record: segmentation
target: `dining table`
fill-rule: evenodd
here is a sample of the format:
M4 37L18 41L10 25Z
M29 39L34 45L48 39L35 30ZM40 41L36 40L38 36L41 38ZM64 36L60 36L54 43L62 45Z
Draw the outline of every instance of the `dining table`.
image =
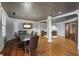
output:
M26 51L27 47L26 46L28 45L31 38L31 34L27 33L22 33L20 34L21 42L23 42L24 50L25 54L27 50Z

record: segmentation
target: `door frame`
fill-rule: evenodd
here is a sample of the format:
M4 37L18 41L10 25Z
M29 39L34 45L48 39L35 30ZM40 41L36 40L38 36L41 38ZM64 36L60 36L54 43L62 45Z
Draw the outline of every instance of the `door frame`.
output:
M67 24L71 23L76 22L76 46L78 46L78 18L77 20L66 23L65 24L65 38L66 36L66 24Z

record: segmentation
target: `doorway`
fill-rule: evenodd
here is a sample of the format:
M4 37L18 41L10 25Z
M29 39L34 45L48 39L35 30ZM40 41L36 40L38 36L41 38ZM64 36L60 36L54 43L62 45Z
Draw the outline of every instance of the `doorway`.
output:
M77 39L78 29L78 25L77 21L73 21L71 22L65 23L65 35L66 41L65 39L66 43L66 52L69 56L69 54L76 55L77 55ZM72 52L73 52L73 53L72 54Z
M72 40L77 43L77 31L78 33L77 28L78 24L77 26L77 21L73 21L73 22L66 23L65 26L65 38L71 39Z

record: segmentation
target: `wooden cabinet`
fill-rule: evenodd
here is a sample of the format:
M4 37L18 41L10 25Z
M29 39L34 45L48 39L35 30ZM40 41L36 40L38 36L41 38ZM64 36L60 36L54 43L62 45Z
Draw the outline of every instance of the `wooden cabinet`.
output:
M77 40L77 21L73 21L75 22L70 22L65 24L65 37L70 39L76 42Z

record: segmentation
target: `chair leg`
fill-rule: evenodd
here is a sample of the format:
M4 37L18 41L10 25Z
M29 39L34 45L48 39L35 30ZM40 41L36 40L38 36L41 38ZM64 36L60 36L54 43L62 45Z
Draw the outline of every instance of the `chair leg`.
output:
M35 55L37 56L37 48L35 51Z
M36 57L37 55L37 48L36 50Z
M30 50L29 52L29 56L36 56L37 54L37 50L36 49L31 52Z
M34 49L32 55L34 56L38 55L37 54L36 48L35 51Z
M29 50L29 56L31 56L31 52Z

